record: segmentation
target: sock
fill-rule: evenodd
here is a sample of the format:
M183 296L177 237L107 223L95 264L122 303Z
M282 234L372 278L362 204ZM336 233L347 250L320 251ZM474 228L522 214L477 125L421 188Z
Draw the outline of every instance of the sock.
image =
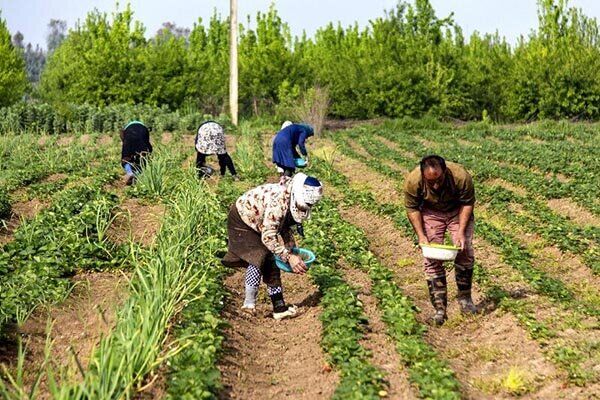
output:
M261 278L261 273L259 268L251 264L247 268L246 272L245 281L245 298L244 305L246 306L250 305L251 306L255 305Z
M272 301L273 307L274 312L283 312L288 309L283 298L283 291L281 286L268 286L268 293Z

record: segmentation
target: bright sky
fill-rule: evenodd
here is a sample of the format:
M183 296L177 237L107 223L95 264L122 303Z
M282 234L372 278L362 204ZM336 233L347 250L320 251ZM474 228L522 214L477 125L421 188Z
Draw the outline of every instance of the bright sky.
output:
M248 14L254 16L258 10L266 10L273 1L281 16L289 25L293 35L300 35L304 29L310 36L320 27L331 21L340 21L344 27L358 21L360 26L366 26L369 20L384 15L384 11L393 8L397 2L392 0L238 0L238 19L245 22ZM439 17L443 17L454 11L455 19L468 35L475 30L482 32L493 32L497 30L513 44L521 34L526 34L537 26L536 0L431 0ZM25 42L37 43L45 47L47 30L47 25L50 19L65 19L69 28L73 27L78 19L83 20L87 12L95 8L109 13L115 10L115 0L0 0L1 17L5 19L12 34L19 30L24 34ZM224 16L229 13L229 0L130 0L135 18L143 23L149 36L154 34L164 22L170 21L180 26L191 28L199 16L208 21L215 8ZM570 5L582 8L588 16L600 18L600 0L571 0ZM128 0L120 0L121 8Z

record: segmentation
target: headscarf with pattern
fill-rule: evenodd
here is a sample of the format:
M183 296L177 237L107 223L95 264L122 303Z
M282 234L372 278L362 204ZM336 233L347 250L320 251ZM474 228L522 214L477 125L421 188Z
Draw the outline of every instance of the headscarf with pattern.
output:
M293 218L298 224L310 218L311 208L323 197L323 188L321 183L316 178L308 176L302 173L298 173L291 179L291 187L290 210Z

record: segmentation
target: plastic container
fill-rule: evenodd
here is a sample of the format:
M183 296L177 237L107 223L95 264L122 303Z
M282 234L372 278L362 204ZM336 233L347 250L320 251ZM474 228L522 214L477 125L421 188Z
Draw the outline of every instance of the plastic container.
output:
M455 259L457 255L460 248L453 246L430 243L428 244L419 244L422 250L423 256L426 258L444 261L450 261Z
M316 258L315 254L311 251L307 249L301 248L292 248L292 252L301 256L306 266L309 267L310 265ZM284 262L277 256L275 256L275 259L277 267L286 272L294 272L289 264Z
M296 167L301 168L303 168L307 166L307 162L305 159L301 158L295 158L294 160Z

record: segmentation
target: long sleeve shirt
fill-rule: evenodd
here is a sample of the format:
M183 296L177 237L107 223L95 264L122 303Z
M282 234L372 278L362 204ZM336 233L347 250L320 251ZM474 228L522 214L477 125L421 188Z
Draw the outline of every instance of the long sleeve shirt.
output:
M242 195L236 202L236 207L243 221L255 231L261 234L261 239L266 248L274 254L281 258L284 262L288 262L290 252L283 243L291 237L290 226L286 226L286 217L289 211L290 200L291 196L291 182L286 185L272 184L265 184L250 190Z

